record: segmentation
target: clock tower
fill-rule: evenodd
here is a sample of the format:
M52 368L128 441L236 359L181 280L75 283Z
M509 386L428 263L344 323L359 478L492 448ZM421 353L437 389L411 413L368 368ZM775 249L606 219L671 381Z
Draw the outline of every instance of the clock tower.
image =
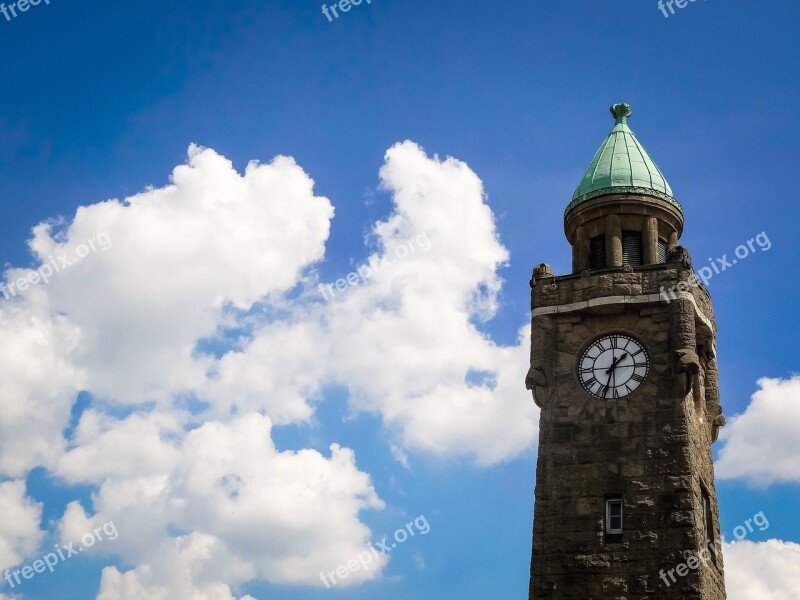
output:
M708 290L694 277L689 253L677 244L684 227L683 210L661 172L629 128L630 107L623 103L610 107L616 123L589 166L564 214L565 234L572 247L572 274L556 276L546 263L535 267L531 283L532 337L530 370L525 381L541 411L529 599L629 600L638 598L720 600L726 598L711 446L725 421L719 398L714 315Z

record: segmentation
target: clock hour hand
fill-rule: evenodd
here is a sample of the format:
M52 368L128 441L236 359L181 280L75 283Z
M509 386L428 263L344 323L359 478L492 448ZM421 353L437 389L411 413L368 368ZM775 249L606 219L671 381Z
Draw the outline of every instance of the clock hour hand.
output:
M628 356L628 352L625 352L618 358L614 360L610 368L606 370L606 374L611 374L615 370L617 366L622 360Z

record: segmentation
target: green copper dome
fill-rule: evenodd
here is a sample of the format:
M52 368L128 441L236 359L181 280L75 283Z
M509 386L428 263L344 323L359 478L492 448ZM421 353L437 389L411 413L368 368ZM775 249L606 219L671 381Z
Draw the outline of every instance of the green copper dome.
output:
M627 125L627 119L632 113L628 104L620 103L612 106L610 110L616 122L614 127L595 155L564 214L580 204L594 198L615 193L633 193L653 196L669 202L675 206L682 212L681 206L673 196L671 188L655 163Z

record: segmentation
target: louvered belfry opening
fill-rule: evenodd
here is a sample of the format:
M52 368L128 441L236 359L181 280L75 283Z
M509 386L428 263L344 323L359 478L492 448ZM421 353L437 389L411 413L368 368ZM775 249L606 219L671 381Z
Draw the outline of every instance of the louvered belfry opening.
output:
M606 246L605 235L600 235L591 239L590 244L590 269L599 269L607 267L606 258Z
M623 265L640 266L643 264L642 240L642 235L640 231L622 231L622 251Z
M668 254L668 248L667 243L663 240L659 239L657 246L657 258L658 264L664 264L667 262Z

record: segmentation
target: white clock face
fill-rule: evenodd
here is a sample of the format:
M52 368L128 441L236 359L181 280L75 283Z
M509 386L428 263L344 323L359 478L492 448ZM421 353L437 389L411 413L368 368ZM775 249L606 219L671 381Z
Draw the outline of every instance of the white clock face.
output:
M649 357L642 345L631 337L619 334L603 336L594 342L585 350L578 363L578 375L584 389L595 397L607 399L621 398L630 394L645 380L649 370Z

